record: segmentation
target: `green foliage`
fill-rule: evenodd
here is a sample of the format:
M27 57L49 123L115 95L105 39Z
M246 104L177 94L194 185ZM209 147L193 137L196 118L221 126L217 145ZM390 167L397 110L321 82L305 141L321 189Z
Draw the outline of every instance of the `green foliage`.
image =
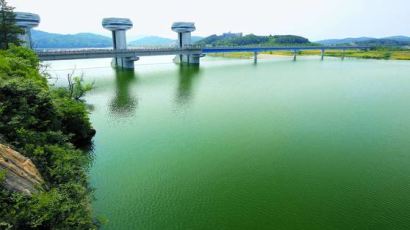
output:
M371 40L355 42L358 45L370 46L379 47L399 47L406 46L410 45L410 41L405 41L390 39L369 39Z
M35 81L36 83L47 87L47 82L45 78L39 74L39 69L40 67L38 58L34 52L22 47L12 46L7 50L0 50L0 79L6 80L11 78L18 79L29 79Z
M13 11L14 9L13 7L9 6L6 0L0 0L0 49L8 49L10 44L19 45L21 44L21 41L18 39L18 35L24 33L24 31L15 24L15 15Z
M6 172L5 170L0 170L0 184L5 180Z
M310 43L309 40L303 37L292 35L274 35L276 36L272 36L271 39L272 41L272 37L274 42L274 43L281 44L306 44Z
M262 36L258 36L253 34L251 34L244 36L237 36L239 35L232 36L228 36L225 34L220 36L214 35L208 37L201 40L197 42L197 44L207 46L252 46L250 45L257 46L279 46L296 44L301 45L312 45L308 39L299 36L289 35Z
M8 191L0 185L0 228L23 229L95 229L99 223L93 219L90 207L91 193L88 183L87 171L90 163L90 156L77 148L84 144L90 144L91 139L95 133L91 126L85 104L79 99L77 100L71 96L69 90L64 88L50 89L44 77L38 73L39 63L33 51L18 47L13 47L9 50L0 52L0 130L2 141L11 144L15 149L31 159L37 167L44 180L43 190L31 197ZM86 88L80 88L86 92Z
M72 98L77 101L82 99L85 95L85 94L93 89L93 82L92 84L88 83L84 83L82 75L81 77L74 77L73 79L72 74L68 76L69 88L68 87L70 99L71 98Z
M59 114L59 119L62 123L61 130L65 133L71 133L70 138L71 142L80 145L90 142L95 133L95 129L92 129L91 124L88 119L84 119L84 117L88 117L88 112L84 103L76 98L73 99L69 94L65 88L61 88L53 91L54 99L55 97L54 104Z
M23 47L12 45L4 52L7 52L7 55L17 58L19 58L23 61L24 61L33 69L38 70L39 66L39 59L37 55L33 52Z

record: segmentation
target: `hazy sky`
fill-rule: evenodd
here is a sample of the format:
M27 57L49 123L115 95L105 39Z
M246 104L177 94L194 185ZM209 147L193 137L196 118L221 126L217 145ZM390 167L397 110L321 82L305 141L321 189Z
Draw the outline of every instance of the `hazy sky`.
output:
M250 0L246 1L236 0L148 0L144 1L132 0L116 0L112 1L100 0L9 0L9 4L15 6L17 11L23 11L36 13L40 15L42 21L38 29L49 32L64 33L92 32L102 34L109 34L101 27L101 20L105 17L129 17L133 22L135 27L128 32L130 37L141 35L154 35L172 37L176 35L169 29L173 21L192 21L196 23L197 31L193 34L203 36L231 31L236 32L253 33L258 35L273 34L292 34L301 35L313 40L317 40L325 38L337 38L357 36L373 36L378 37L394 35L405 35L410 36L410 0Z

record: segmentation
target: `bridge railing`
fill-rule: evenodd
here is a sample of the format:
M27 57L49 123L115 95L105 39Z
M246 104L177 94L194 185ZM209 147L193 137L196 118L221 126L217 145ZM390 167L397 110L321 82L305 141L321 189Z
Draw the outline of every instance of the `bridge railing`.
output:
M51 49L53 50L47 49L38 49L34 50L38 53L45 54L72 54L93 53L119 53L140 52L145 52L166 51L173 51L188 50L192 50L201 49L201 47L199 46L185 46L181 48L176 46L174 47L162 47L154 48L156 47L146 48L137 48L119 49L115 50L110 48L104 49Z

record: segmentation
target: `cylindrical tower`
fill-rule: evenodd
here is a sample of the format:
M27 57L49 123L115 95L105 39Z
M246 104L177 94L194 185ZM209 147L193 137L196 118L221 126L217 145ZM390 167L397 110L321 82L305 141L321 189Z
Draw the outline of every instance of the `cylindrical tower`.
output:
M173 22L172 29L173 31L178 33L178 42L177 46L181 48L187 45L191 45L192 44L191 37L191 32L196 31L195 24L191 22L175 22L174 24Z
M104 18L102 22L102 26L106 29L112 31L113 46L114 50L118 50L127 49L126 32L126 30L132 29L133 25L130 19L124 18ZM129 60L126 58L114 58L113 61L113 66L117 67L126 68L133 68L133 61Z
M23 45L31 49L33 45L31 35L31 29L38 26L40 22L40 19L39 15L31 13L21 12L15 12L15 19L16 25L23 29L25 33L20 35L19 38L23 43Z
M174 22L171 28L173 31L178 33L177 47L182 48L184 48L190 45L192 45L191 36L191 32L195 31L196 30L195 25L193 22ZM196 57L189 55L178 55L175 60L180 63L185 64L199 64L199 57L195 56Z

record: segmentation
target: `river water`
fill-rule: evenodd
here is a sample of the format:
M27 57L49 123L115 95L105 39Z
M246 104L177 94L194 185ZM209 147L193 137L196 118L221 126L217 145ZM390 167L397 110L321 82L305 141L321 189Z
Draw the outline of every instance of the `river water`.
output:
M65 84L65 74L75 67L77 74L83 73L86 81L95 81L95 89L85 98L92 111L90 116L97 133L94 142L95 159L90 171L90 178L96 197L93 207L95 214L107 218L109 222L103 229L408 229L410 225L410 62L347 59L343 60L328 58L322 62L316 57L304 57L293 63L288 57L260 61L256 66L252 60L239 60L207 57L203 59L200 68L181 68L171 62L172 57L144 58L137 63L135 71L116 71L111 68L107 59L51 62L50 74L59 77L57 84Z

